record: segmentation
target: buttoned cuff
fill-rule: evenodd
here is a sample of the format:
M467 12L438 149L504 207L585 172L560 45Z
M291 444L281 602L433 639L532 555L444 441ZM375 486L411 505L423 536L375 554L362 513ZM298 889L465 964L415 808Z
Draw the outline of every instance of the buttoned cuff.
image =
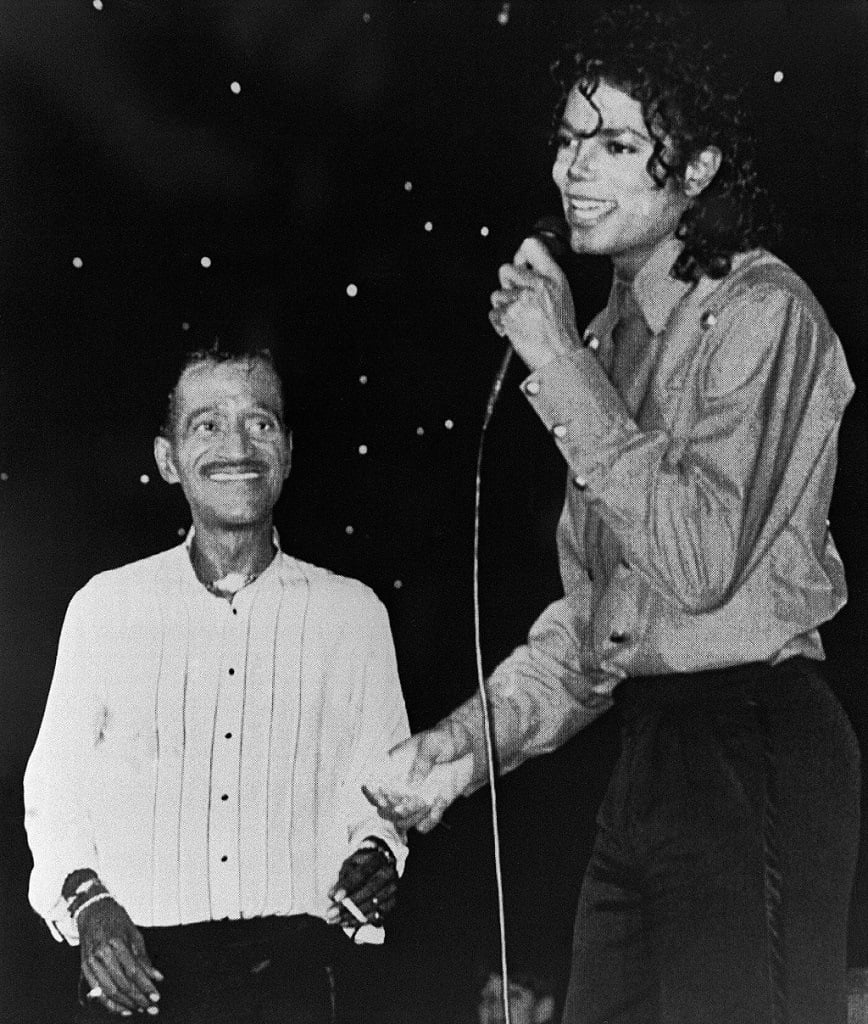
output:
M617 458L642 437L591 349L588 347L551 361L527 377L522 383L522 390L534 410L554 439L573 473L576 486L593 492L601 489Z

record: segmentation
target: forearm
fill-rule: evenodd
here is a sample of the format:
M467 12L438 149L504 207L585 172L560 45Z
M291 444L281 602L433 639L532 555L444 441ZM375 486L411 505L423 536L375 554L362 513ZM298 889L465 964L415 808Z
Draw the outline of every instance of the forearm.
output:
M511 771L528 759L553 751L611 707L611 693L616 681L608 678L596 684L573 669L555 668L547 658L543 665L531 645L526 645L517 649L486 681L486 693L494 745L495 768L501 774ZM489 775L482 700L478 691L434 728L447 733L458 757L470 752L473 757L473 769L470 783L465 790L466 795L483 785Z
M757 480L757 462L763 439L760 432L763 392L755 383L715 402L693 422L689 433L679 437L669 431L669 421L652 430L642 430L632 418L597 360L582 350L545 368L524 384L532 405L551 433L569 467L571 485L617 537L624 560L672 602L694 612L708 611L719 605L749 568L757 537L750 524L761 524L776 493L776 478L772 472Z

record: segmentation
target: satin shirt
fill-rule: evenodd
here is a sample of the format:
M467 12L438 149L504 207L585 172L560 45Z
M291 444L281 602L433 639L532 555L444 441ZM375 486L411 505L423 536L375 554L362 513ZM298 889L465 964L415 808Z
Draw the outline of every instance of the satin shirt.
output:
M846 578L826 520L836 471L838 429L853 388L841 345L814 295L792 270L765 250L738 254L727 277L687 284L668 274L682 245L671 237L661 242L631 284L614 280L607 307L589 324L582 347L528 375L521 389L562 453L568 468L567 490L557 538L564 597L546 608L530 629L528 639L494 671L488 682L503 769L556 747L611 706L614 687L625 677L696 671L752 662L773 663L798 653L816 659L824 657L817 626L834 615L846 601ZM452 714L479 740L482 730L476 696Z

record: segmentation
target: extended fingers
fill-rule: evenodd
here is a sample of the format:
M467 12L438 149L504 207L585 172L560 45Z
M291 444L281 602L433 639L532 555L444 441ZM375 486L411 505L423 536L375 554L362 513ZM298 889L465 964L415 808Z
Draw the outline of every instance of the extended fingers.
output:
M159 996L150 979L134 956L120 939L112 938L101 945L82 962L82 970L90 985L101 990L100 1001L113 1012L118 1013L147 1010L151 1013L157 1013L156 1003Z
M111 1012L128 1016L135 1011L140 1011L144 1008L127 994L125 987L119 987L116 973L95 953L82 962L82 973L90 989L87 998L97 1000Z

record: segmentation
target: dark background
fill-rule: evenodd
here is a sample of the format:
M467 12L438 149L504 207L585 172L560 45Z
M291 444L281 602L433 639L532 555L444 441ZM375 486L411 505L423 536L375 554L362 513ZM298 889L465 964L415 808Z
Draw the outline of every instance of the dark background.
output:
M29 859L21 819L20 777L38 728L66 603L90 575L174 544L189 523L181 497L157 478L150 449L173 362L199 324L228 310L275 324L274 346L295 380L295 469L276 516L285 550L371 584L389 607L412 726L426 727L471 692L475 680L471 588L474 461L485 397L502 350L486 319L496 271L540 214L557 211L546 140L554 94L546 69L558 49L601 4L581 2L238 0L106 0L99 11L87 0L1 0L0 5L0 551L2 897L0 1020L18 1023L61 1020L57 1007L74 985L76 952L56 945L25 902ZM864 740L868 705L863 690L866 638L866 227L866 4L862 2L722 2L690 4L718 45L734 50L758 118L761 168L786 229L776 251L810 283L840 336L859 389L844 422L831 524L849 573L851 603L823 630L841 696ZM459 1021L475 961L496 933L487 797L481 794L456 805L434 835L414 838L401 902L385 950L364 952L353 983L368 1021ZM502 783L501 807L509 937L517 956L534 949L562 983L568 962L572 911L595 811L617 748L613 723L606 717L561 750L519 770ZM559 593L553 540L565 467L516 389L514 368L488 436L482 502L482 638L486 670L518 643L537 612ZM606 300L606 263L584 259L571 266L580 324ZM850 962L868 964L868 880L861 870L854 898Z

